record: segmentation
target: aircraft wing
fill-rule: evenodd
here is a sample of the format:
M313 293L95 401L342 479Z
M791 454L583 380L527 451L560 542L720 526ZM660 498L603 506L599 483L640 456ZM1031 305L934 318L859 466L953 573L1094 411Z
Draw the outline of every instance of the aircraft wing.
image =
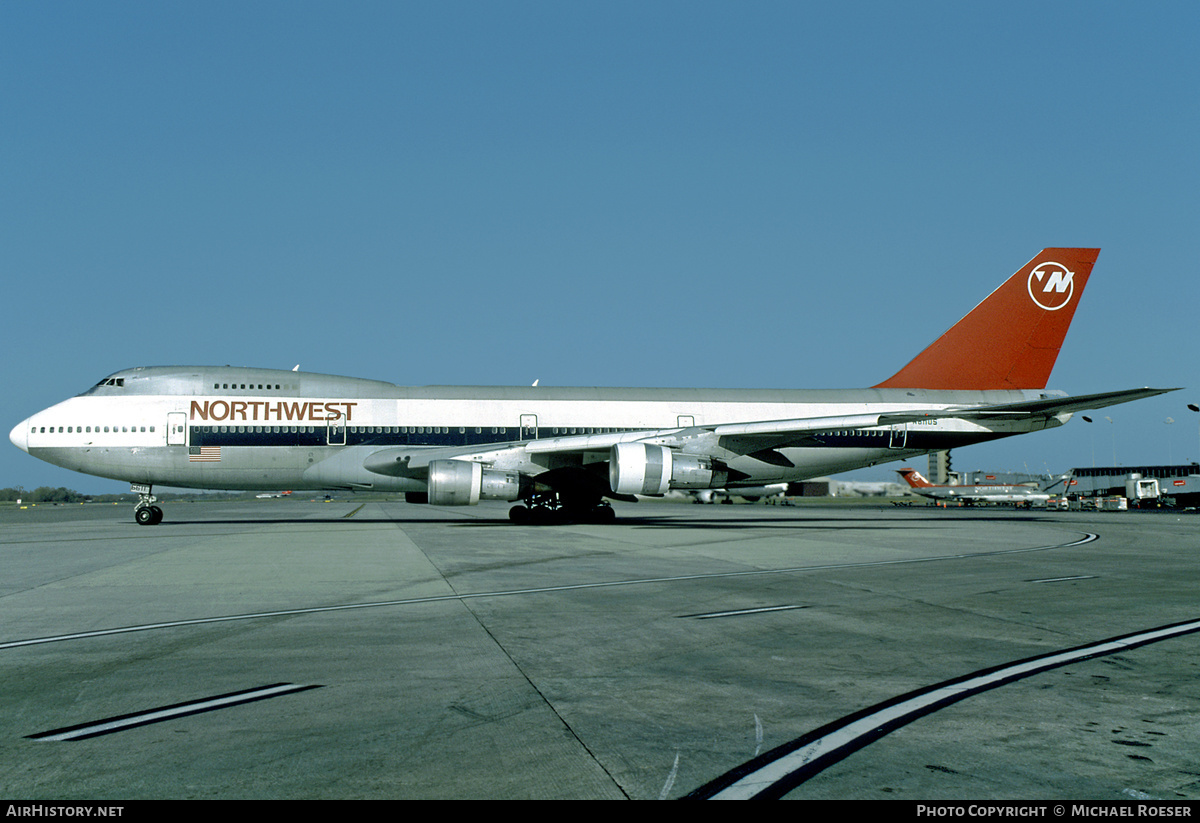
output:
M685 430L673 429L617 432L603 434L573 435L503 443L435 448L417 446L384 448L370 454L364 461L364 467L377 474L393 476L424 477L428 470L429 463L436 460L456 459L489 462L507 452L521 450L530 455L559 454L607 453L613 445L624 442L650 442L675 445L679 434Z
M691 441L719 439L721 447L740 454L747 454L788 444L815 444L812 433L822 431L847 430L877 426L879 415L866 414L723 425L561 436L499 444L438 448L418 447L389 447L373 452L364 461L364 467L377 474L396 476L423 477L431 461L448 459L485 460L517 448L530 455L606 453L618 443L639 442L683 449Z
M365 469L377 474L396 477L424 478L427 474L429 463L435 460L458 459L470 459L480 453L481 449L475 446L433 447L410 446L385 447L372 453L362 462ZM502 444L510 448L518 444ZM491 448L486 451L496 451Z
M721 447L740 454L764 455L775 449L819 444L818 432L859 430L933 419L958 419L980 421L1049 417L1086 410L1091 410L1154 396L1179 389L1144 388L1077 396L1058 396L1014 403L856 415L723 425L705 428L718 438Z
M775 449L820 445L820 432L851 431L932 419L997 420L1056 415L1100 408L1166 393L1177 389L1139 388L1135 389L1071 397L1058 396L1007 404L846 415L665 429L562 436L499 444L437 448L419 447L390 447L374 452L364 460L364 467L379 475L424 477L431 461L453 459L488 462L511 450L520 450L529 455L577 454L592 453L602 456L618 443L637 442L689 450L690 444L697 451L709 451L713 445L735 454L754 456L767 462L789 462Z

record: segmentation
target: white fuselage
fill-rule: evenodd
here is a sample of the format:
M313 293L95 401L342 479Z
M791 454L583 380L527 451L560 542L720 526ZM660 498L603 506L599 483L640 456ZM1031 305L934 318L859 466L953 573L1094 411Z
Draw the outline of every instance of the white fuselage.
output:
M998 485L978 485L961 487L943 486L928 488L913 488L916 493L936 499L969 501L974 502L1023 502L1028 503L1049 500L1050 494L1029 487Z

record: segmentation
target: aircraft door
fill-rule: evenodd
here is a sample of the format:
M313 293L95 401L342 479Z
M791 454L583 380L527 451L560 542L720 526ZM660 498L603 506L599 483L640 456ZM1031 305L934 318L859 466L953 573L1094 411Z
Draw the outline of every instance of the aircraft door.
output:
M339 412L329 412L326 417L327 429L327 445L346 445L346 428L345 419Z
M906 424L899 424L891 427L888 447L892 449L902 449L905 447L907 435L907 428Z
M537 439L538 433L537 414L522 414L520 417L520 440L530 440Z
M167 432L167 446L177 445L181 446L186 445L187 435L186 414L182 412L174 412L168 413Z

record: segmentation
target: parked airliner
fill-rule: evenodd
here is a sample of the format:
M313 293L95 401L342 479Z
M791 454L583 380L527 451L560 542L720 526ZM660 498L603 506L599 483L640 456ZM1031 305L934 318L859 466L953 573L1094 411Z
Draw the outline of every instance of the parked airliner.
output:
M134 519L145 526L162 521L152 490L154 485L212 489L368 490L406 493L406 500L446 506L475 504L483 498L522 502L509 511L515 523L613 518L607 499L634 500L636 495L662 495L672 489L729 489L802 480L1062 425L1075 413L1161 394L1172 389L1142 388L1072 397L1044 389L1099 249L1046 248L894 376L867 390L740 390L513 387L402 387L381 381L290 371L239 367L139 367L113 373L83 393L26 418L9 435L16 446L45 461L84 473L126 481L139 496Z
M933 484L917 471L911 468L904 468L897 471L915 493L935 500L950 501L961 501L970 505L977 502L1029 504L1046 501L1052 496L1049 490L1065 483L1066 477L1059 478L1045 488L1020 484L1003 484L937 485Z

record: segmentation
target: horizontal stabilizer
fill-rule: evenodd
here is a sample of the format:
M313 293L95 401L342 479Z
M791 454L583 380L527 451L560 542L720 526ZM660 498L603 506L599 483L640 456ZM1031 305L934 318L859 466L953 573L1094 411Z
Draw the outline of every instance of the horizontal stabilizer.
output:
M1007 404L953 408L929 412L906 412L886 413L879 415L880 425L888 425L937 418L953 418L969 420L994 420L1027 418L1033 416L1052 416L1102 408L1155 396L1179 390L1175 388L1160 389L1145 387L1141 388L1086 395L1049 397Z

